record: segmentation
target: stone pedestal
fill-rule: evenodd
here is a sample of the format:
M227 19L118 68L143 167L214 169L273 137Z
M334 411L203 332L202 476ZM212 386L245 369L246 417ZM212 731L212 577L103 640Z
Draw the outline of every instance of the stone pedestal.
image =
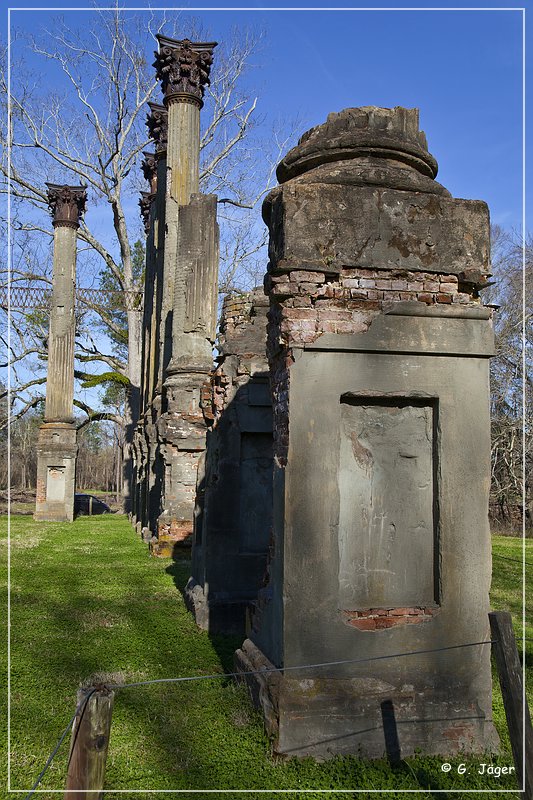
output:
M191 577L185 590L185 599L198 625L212 633L245 633L246 621L264 577L272 524L272 413L266 349L266 316L268 301L261 287L247 294L226 296L220 325L218 366L212 376L204 414L213 420L208 434L205 462L198 478Z
M265 201L264 216L270 230L269 267L266 285L271 300L268 347L274 403L274 529L268 581L260 593L251 633L237 654L237 668L243 671L335 662L362 661L247 678L279 754L323 757L348 752L371 758L385 756L393 717L401 757L417 752L446 755L490 750L496 742L491 719L490 644L453 648L490 639L488 619L491 565L488 505L490 462L488 373L493 344L490 310L480 304L477 288L489 271L489 216L484 202L453 199L434 179L438 168L418 127L418 110L367 108L332 113L325 124L306 133L277 169L281 184Z
M36 507L34 519L44 521L72 521L74 512L75 468L77 449L73 410L74 382L75 294L76 244L79 221L86 204L86 187L47 184L49 205L53 215L54 235L54 253L49 331L45 414L44 423L40 428L37 449L38 457Z
M75 424L56 422L45 423L40 427L37 447L38 453L35 520L42 521L72 522L74 514L74 502L77 447Z

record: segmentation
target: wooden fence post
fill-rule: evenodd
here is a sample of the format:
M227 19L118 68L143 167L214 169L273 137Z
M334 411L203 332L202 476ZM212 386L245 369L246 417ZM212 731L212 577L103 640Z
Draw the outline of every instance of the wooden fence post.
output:
M77 699L78 712L74 721L71 740L67 778L64 800L101 800L105 778L105 769L111 724L114 693L103 684L78 690Z
M533 731L528 704L523 692L522 671L513 630L510 612L490 612L489 616L493 646L498 672L517 777L520 788L525 787L525 800L533 800ZM524 722L525 724L525 743L524 740Z

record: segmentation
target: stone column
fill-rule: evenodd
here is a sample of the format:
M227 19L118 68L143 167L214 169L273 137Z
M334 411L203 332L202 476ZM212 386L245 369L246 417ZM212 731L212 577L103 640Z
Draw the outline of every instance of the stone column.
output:
M79 221L86 205L86 187L48 184L48 202L53 216L54 236L54 247L51 308L49 325L45 420L39 431L36 508L34 519L46 521L72 521L74 508L75 468L77 449L73 410L74 382L75 292L76 244Z
M155 143L155 179L157 187L153 212L153 244L155 252L155 266L157 285L154 295L153 305L156 336L154 355L151 397L153 403L160 405L165 369L170 359L171 341L171 314L173 298L174 272L173 265L166 256L166 238L167 168L168 113L164 106L149 102L150 111L147 117L147 125L149 132Z
M212 53L217 42L194 43L187 39L175 40L157 34L159 46L154 65L161 82L165 105L168 110L168 168L170 172L169 194L180 206L188 203L192 194L197 193L199 189L200 116L205 87L209 82L209 75L213 58Z
M157 282L155 267L155 250L153 236L153 215L151 210L154 203L157 187L155 154L143 152L144 158L142 165L143 174L150 184L150 192L141 192L139 204L146 240L144 302L141 351L141 369L139 417L134 435L135 465L134 488L132 492L132 513L131 520L139 533L146 524L146 485L149 468L146 437L146 417L153 388L153 371L151 367L154 356L154 344L153 340L154 328L154 299Z
M164 261L165 291L172 305L165 320L164 371L164 402L166 409L159 421L160 438L164 443L164 479L162 489L162 510L152 551L158 555L170 555L175 542L189 539L192 534L195 489L199 458L205 447L205 423L200 403L201 389L213 367L212 348L215 333L218 268L218 226L216 220L216 197L198 194L200 131L199 115L205 86L208 81L214 43L193 43L188 40L177 41L158 35L160 49L154 65L161 80L165 105L168 111L167 192L165 207L165 230Z
M484 202L456 199L436 181L437 165L418 126L418 109L365 107L329 115L327 122L307 132L277 167L280 185L269 194L262 210L270 232L267 290L270 297L268 345L274 408L274 477L273 542L266 586L261 590L250 635L236 657L239 669L247 670L349 661L335 666L248 677L279 753L324 757L343 752L374 758L385 756L390 739L382 704L394 708L401 757L420 752L448 756L458 752L484 752L496 744L491 715L490 644L455 649L456 645L487 641L491 560L488 501L490 479L489 358L493 351L491 311L480 303L479 291L489 270L489 214ZM431 651L388 660L383 655Z
M162 411L163 395L163 377L166 363L168 363L171 340L170 327L172 300L169 283L173 284L173 276L164 260L166 197L168 118L167 110L161 105L149 103L150 110L147 119L149 133L155 144L155 155L153 160L146 155L143 165L144 174L150 185L152 200L150 207L150 234L152 266L149 270L153 276L150 287L147 267L146 290L152 299L145 306L146 324L149 328L149 355L146 359L143 383L145 388L146 408L144 416L144 430L146 453L146 471L143 494L142 536L148 542L156 529L157 519L161 511L161 491L164 469L163 453L164 443L159 436L157 427Z

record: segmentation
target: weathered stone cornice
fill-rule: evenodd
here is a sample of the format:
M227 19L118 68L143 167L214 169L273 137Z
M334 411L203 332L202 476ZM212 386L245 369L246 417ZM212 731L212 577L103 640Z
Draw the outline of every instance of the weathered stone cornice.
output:
M213 50L217 42L206 42L194 43L187 39L181 40L171 39L158 34L159 52L155 52L156 59L154 65L157 77L161 82L165 105L172 101L193 103L202 108L205 86L209 84L209 74L213 59Z
M86 185L76 186L62 185L46 183L48 191L48 205L52 214L54 227L59 226L78 228L80 223L80 219L85 210L87 198Z
M139 204L141 216L143 220L144 229L147 236L150 230L150 210L152 201L154 198L154 194L150 192L141 192L141 197L139 200Z
M337 113L331 113L324 124L315 127L303 134L298 143L282 160L278 166L276 174L280 183L332 164L365 159L379 169L386 169L390 164L408 168L430 180L436 178L438 167L435 158L428 152L425 134L419 130L419 113L417 108L408 109L402 107L388 108L370 106L358 108L349 108ZM374 182L372 177L369 182Z
M147 152L143 152L144 159L141 164L142 171L145 178L150 183L150 193L155 193L157 190L157 161L155 153Z
M155 155L156 159L165 156L167 148L168 134L168 113L166 108L161 105L150 102L148 104L150 111L147 116L147 125L150 137L154 140L156 151Z

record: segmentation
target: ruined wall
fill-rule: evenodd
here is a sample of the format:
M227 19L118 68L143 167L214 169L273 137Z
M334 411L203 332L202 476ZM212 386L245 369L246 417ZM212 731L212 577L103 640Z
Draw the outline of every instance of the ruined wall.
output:
M268 273L265 279L265 290L271 298L272 306L270 313L272 324L269 328L269 349L275 397L274 409L276 434L276 454L282 464L285 460L288 443L287 425L288 421L287 407L289 371L292 360L292 347L300 348L315 341L324 333L335 334L365 332L377 314L383 313L391 302L415 301L421 304L420 309L438 304L466 306L479 305L480 299L471 275L462 272L461 279L457 274L443 273L414 272L401 267L397 269L387 267L368 269L342 266L336 273L301 270L290 270L277 275Z
M250 293L227 296L224 301L218 340L219 354L209 387L205 387L203 399L204 414L213 422L208 436L205 461L199 474L191 576L186 589L186 600L198 624L211 632L245 632L246 613L255 599L265 571L267 552L271 533L272 487L272 423L270 389L266 356L266 315L269 302L260 288Z
M487 612L490 577L490 537L487 518L490 465L488 398L488 359L494 349L489 309L483 308L478 295L489 271L489 218L485 203L455 199L435 180L437 166L418 127L418 111L368 107L330 115L326 123L306 133L277 169L281 185L268 196L262 211L270 232L268 275L264 284L270 297L268 347L274 406L274 480L273 537L267 584L261 591L250 635L236 655L237 669L247 670L375 658L391 653L436 650L430 655L247 678L278 752L323 757L343 752L378 758L386 753L381 703L393 702L402 754L482 751L494 745L491 711L490 646L446 651L457 643L489 640Z

